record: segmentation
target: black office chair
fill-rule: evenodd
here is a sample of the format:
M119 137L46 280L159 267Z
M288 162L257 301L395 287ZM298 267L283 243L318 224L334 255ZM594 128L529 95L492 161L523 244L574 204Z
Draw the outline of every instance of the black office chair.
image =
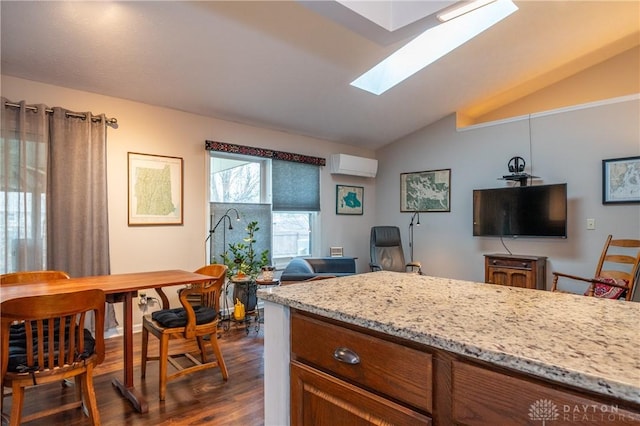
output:
M404 256L399 228L395 226L375 226L371 228L370 245L370 252L371 258L370 265L371 271L377 271L384 270L400 272L409 272L422 274L421 266L421 262L414 262L406 263Z

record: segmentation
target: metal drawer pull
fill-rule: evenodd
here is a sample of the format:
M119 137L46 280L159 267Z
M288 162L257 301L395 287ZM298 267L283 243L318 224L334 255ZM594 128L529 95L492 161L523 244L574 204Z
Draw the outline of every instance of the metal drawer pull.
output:
M343 347L335 348L333 356L337 360L348 364L355 365L360 363L360 359L358 355L350 349Z

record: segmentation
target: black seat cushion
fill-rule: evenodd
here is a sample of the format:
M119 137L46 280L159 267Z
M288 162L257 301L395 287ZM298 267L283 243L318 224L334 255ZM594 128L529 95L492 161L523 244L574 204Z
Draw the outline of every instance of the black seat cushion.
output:
M152 313L152 319L156 321L164 327L184 327L187 323L187 315L184 308L175 308L171 309L161 310ZM196 316L196 324L198 325L208 323L214 321L217 315L216 311L213 307L194 306L193 308Z
M27 368L26 337L26 332L24 323L20 324L12 325L10 329L8 371L13 372L24 372L38 369L37 358L38 341L36 336L33 337L34 358L35 364L32 368ZM76 353L75 360L81 360L87 358L94 353L95 341L90 331L84 328L84 353ZM58 359L59 331L59 321L56 320L54 327L54 336L56 355L54 359L57 364ZM48 328L45 324L44 330L45 340L44 346L46 351L48 348ZM65 328L65 342L69 342L69 328L67 324Z

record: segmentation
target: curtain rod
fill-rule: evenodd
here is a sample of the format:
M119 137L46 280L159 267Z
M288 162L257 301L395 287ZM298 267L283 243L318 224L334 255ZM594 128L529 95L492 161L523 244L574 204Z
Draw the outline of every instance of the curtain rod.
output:
M86 119L86 114L69 112L64 113L68 117L72 117ZM21 108L21 106L18 104L7 102L5 102L5 107ZM106 123L113 125L117 124L117 118L106 118ZM38 110L38 107L29 105L25 105L25 108L34 112ZM51 114L53 113L53 109L46 108L45 111L46 113ZM92 117L92 121L96 122L102 119L99 117Z

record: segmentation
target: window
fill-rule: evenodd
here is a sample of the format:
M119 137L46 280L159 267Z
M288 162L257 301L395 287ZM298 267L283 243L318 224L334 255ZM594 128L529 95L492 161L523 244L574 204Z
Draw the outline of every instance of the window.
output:
M34 201L34 194L14 191L0 191L0 222L5 224L0 230L0 240L8 242L0 247L1 270L5 273L10 271L29 270L40 270L45 269L46 251L46 234L39 231L45 229L46 209L46 194L39 194L39 201ZM39 207L39 214L33 214L32 209ZM35 226L32 218L40 222ZM29 255L36 252L35 256Z
M212 156L210 164L211 175L210 188L210 201L221 203L233 203L237 202L248 203L261 203L268 202L265 189L263 182L268 171L268 160L244 156L241 158L226 156Z
M273 228L274 265L283 267L295 256L311 256L313 252L313 238L314 232L318 227L316 222L320 208L319 193L319 167L311 164L300 163L277 160L272 160Z
M273 256L275 265L286 265L288 261L297 256L310 256L312 253L312 244L311 234L312 226L316 213L312 212L279 212L273 211Z
M3 165L0 169L0 237L0 273L4 273L22 270L45 270L46 260L46 183L47 165L46 144L35 142L31 132L27 132L25 141L21 141L16 134L4 129L3 134L10 136L0 138L0 161Z
M318 234L319 190L319 167L313 165L255 157L211 152L210 169L210 200L212 204L212 212L219 211L215 217L220 218L228 208L236 208L244 214L258 214L260 203L269 205L271 237L271 246L270 250L272 264L281 269L295 256L311 256L313 252L313 236ZM226 241L221 245L219 237L213 246L214 257L217 261L217 253L224 252ZM225 236L230 236L225 228Z

